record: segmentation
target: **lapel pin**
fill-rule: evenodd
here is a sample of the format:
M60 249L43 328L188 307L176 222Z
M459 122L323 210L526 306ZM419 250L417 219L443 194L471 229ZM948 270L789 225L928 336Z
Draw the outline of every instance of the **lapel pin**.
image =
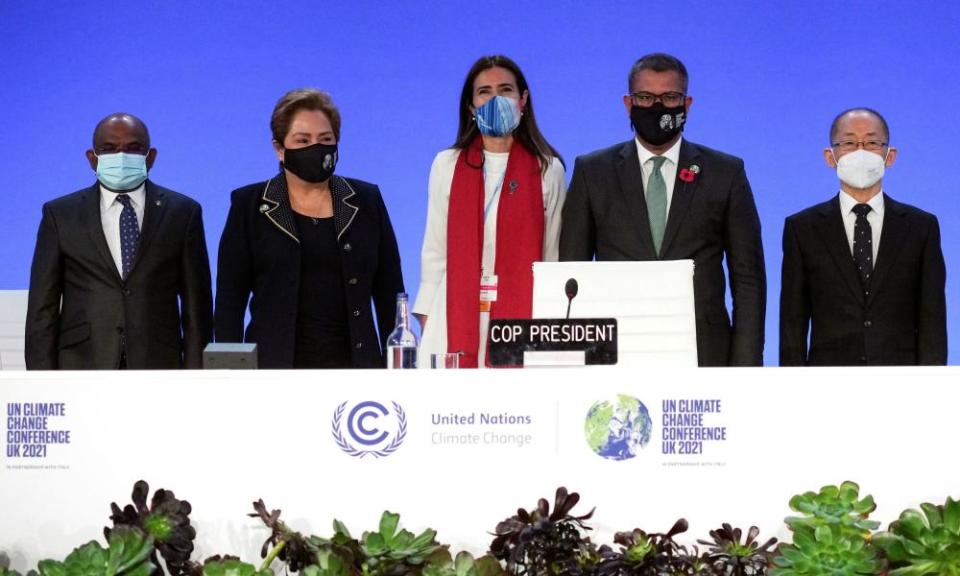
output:
M681 169L678 175L679 179L684 182L689 183L693 182L700 171L700 167L695 164L685 168Z
M518 188L519 184L518 184L517 180L511 180L509 183L509 194L514 194L514 193Z
M156 200L155 203L155 205L159 207L162 204L160 200Z
M264 213L268 211L269 210L269 206L265 203L260 205L259 210L262 213Z

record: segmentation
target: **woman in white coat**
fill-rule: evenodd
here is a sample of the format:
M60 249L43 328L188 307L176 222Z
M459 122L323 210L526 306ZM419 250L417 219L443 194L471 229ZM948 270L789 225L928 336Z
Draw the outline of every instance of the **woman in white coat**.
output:
M505 55L481 57L469 70L461 93L458 135L452 148L441 151L434 160L429 177L429 205L422 254L420 286L413 311L420 320L423 331L420 353L420 367L428 367L432 353L459 352L459 367L485 367L489 319L504 318L530 318L532 309L533 261L557 261L561 211L565 192L563 163L559 154L544 138L537 126L527 83L518 66Z

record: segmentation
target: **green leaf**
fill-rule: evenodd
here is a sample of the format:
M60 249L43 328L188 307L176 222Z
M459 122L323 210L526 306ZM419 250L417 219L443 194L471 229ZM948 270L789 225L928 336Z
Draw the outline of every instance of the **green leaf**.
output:
M947 532L955 536L960 536L960 501L954 501L951 497L947 497L943 512L944 522L944 526Z
M488 554L485 554L473 563L476 572L476 576L502 576L506 574L506 572L500 564L500 561Z
M891 528L897 534L914 539L918 538L921 534L927 530L926 521L925 517L915 510L909 509L902 513L898 521L894 522Z
M96 541L92 541L73 550L64 561L66 572L69 576L111 576L116 570L110 571L107 566L108 554Z
M922 503L920 506L927 520L929 527L935 530L943 525L943 520L940 507L930 503Z
M40 576L66 576L66 569L64 563L56 560L49 559L38 562L38 569Z
M454 567L456 576L468 576L475 567L475 561L472 555L465 551L458 553L454 561Z
M351 535L345 524L338 520L334 518L333 525L334 531L336 535L342 535L348 538L352 539Z
M422 548L434 543L434 540L437 533L436 530L430 529L426 529L411 542L411 546L415 548Z
M364 535L363 547L368 551L368 555L374 556L384 551L385 549L385 544L383 536L379 533L368 533Z
M379 529L380 533L383 537L384 541L389 545L393 540L395 534L399 523L400 514L395 514L388 511L384 511L381 517Z
M135 569L138 565L147 561L153 549L153 538L148 536L135 527L120 525L111 532L109 540L109 574L122 574Z

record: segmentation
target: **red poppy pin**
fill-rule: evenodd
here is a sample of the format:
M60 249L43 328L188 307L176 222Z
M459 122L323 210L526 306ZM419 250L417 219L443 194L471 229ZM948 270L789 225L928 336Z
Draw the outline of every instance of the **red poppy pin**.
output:
M694 163L687 168L681 169L679 173L679 179L684 182L691 183L695 181L697 175L700 171L700 167Z

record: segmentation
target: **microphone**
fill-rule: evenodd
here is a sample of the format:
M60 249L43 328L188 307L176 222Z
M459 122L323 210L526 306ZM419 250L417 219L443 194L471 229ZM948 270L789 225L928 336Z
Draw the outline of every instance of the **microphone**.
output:
M565 293L568 300L568 305L566 319L569 319L572 301L578 294L578 283L575 278L571 278L566 281L565 287Z

